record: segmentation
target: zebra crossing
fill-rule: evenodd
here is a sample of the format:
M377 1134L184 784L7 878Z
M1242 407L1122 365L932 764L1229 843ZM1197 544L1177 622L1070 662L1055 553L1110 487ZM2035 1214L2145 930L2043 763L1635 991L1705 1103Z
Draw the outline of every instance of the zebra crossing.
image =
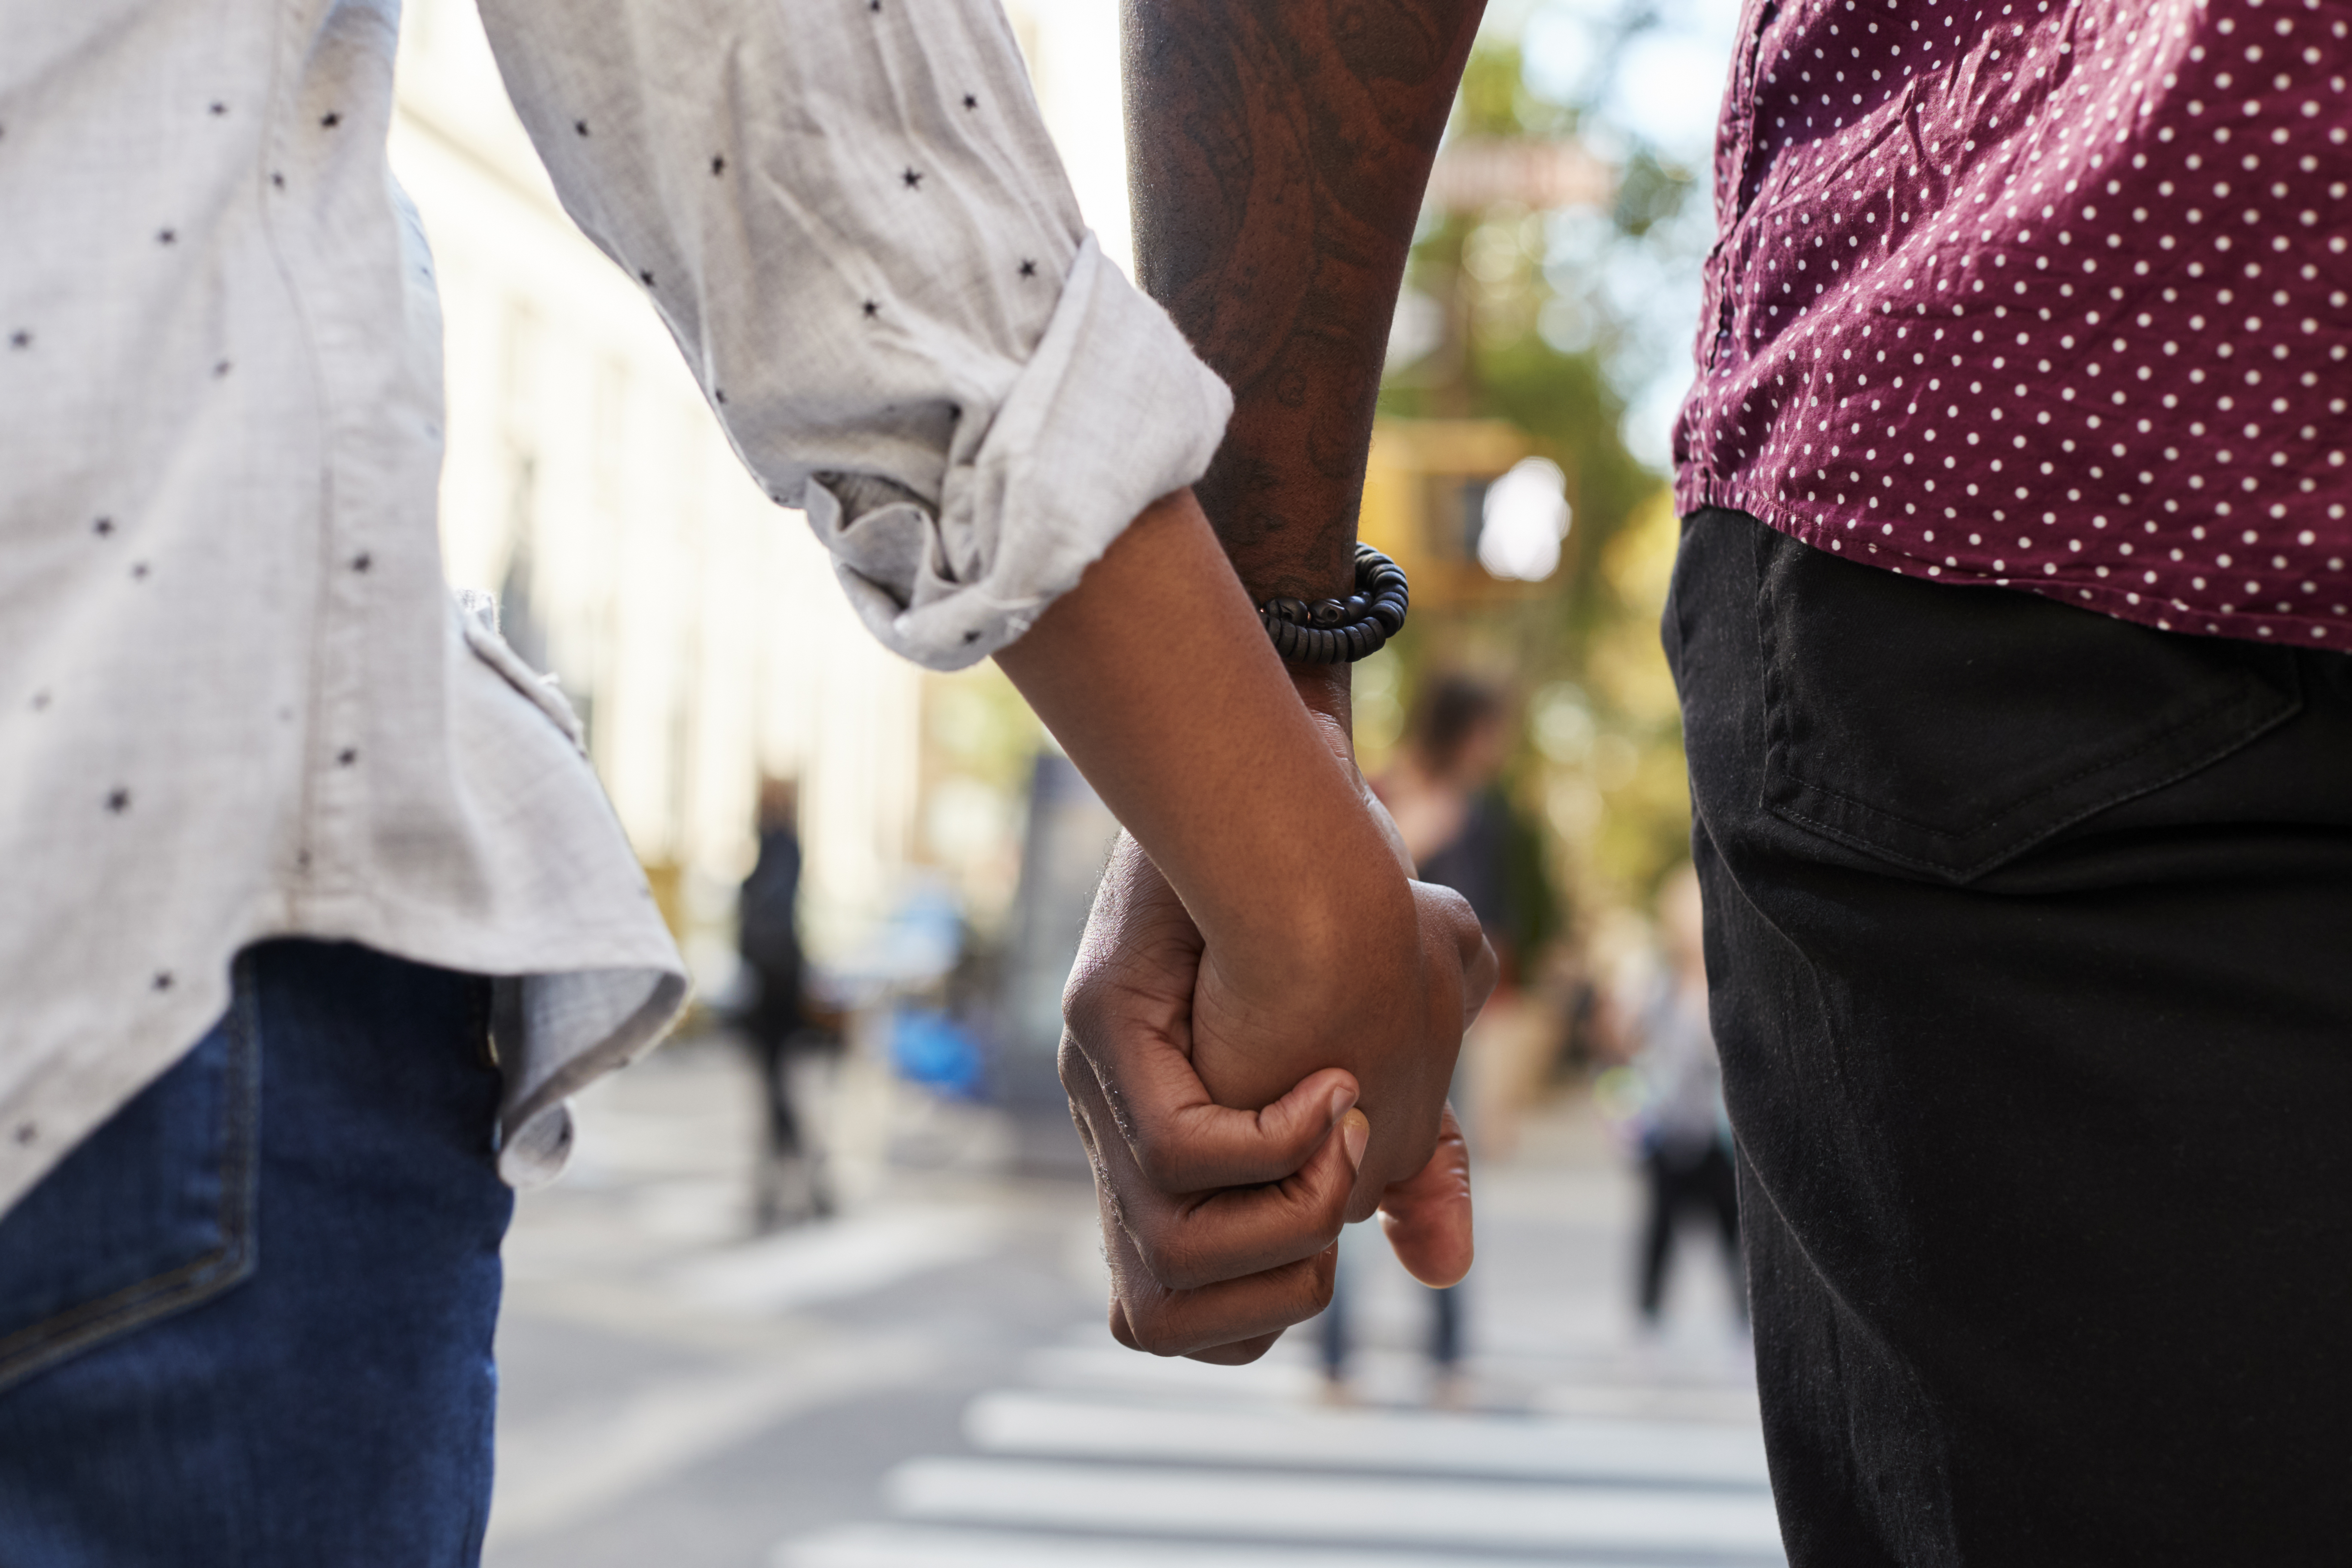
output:
M1783 1563L1765 1479L1750 1352L1731 1324L1729 1279L1704 1252L1683 1269L1664 1324L1645 1333L1631 1321L1624 1269L1639 1193L1573 1105L1537 1130L1550 1142L1481 1175L1481 1263L1466 1287L1466 1357L1456 1378L1437 1380L1426 1357L1432 1305L1366 1226L1349 1233L1350 1405L1328 1404L1313 1324L1244 1368L1159 1360L1117 1347L1098 1316L1107 1283L1093 1200L1084 1189L995 1180L983 1171L898 1172L841 1219L747 1241L740 1212L754 1095L734 1052L675 1050L610 1084L574 1177L529 1199L509 1247L498 1487L485 1563L505 1568L1780 1568ZM1443 1397L1474 1400L1478 1415L1425 1408Z
M790 1538L774 1548L770 1568L1484 1568L1539 1562L1591 1568L1765 1568L1783 1563L1759 1436L1752 1425L1327 1407L1308 1403L1317 1375L1303 1364L1224 1370L1060 1346L1032 1354L1020 1385L991 1389L968 1403L961 1426L969 1452L908 1458L884 1478L881 1518Z

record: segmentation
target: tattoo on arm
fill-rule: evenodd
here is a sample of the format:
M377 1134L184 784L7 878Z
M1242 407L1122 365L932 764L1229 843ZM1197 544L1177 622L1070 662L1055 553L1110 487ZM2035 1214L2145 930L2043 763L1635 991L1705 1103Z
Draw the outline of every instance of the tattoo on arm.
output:
M1486 0L1125 0L1124 68L1139 279L1236 394L1235 417L1197 494L1253 597L1343 595L1349 591L1358 508L1389 328L1423 193Z

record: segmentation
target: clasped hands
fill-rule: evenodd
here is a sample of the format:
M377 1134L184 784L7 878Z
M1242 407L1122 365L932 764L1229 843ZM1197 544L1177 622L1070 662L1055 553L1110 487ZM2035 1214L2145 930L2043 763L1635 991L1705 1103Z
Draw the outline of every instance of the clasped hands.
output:
M1329 921L1307 921L1289 952L1216 952L1150 858L1123 834L1101 884L1066 993L1059 1070L1095 1174L1111 1283L1110 1330L1129 1348L1231 1364L1251 1361L1330 1300L1340 1226L1379 1212L1399 1260L1423 1283L1450 1286L1467 1273L1473 1250L1466 1148L1445 1096L1462 1035L1495 984L1496 961L1466 901L1450 889L1408 879L1402 846L1367 790L1362 805L1376 816L1398 858L1334 880Z
M1343 681L1284 668L1190 489L1148 506L1025 634L994 657L1105 802L1129 829L1106 874L1066 996L1061 1074L1096 1173L1114 1287L1110 1327L1130 1347L1224 1362L1249 1361L1328 1300L1340 1225L1381 1211L1398 1256L1423 1280L1450 1284L1468 1269L1471 1253L1466 1152L1444 1102L1463 1032L1493 985L1496 962L1466 902L1450 890L1411 881L1402 843L1353 763Z

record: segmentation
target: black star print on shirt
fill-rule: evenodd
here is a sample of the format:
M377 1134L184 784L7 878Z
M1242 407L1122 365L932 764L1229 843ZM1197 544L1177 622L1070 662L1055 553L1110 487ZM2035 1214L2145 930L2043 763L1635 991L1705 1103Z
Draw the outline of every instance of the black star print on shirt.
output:
M967 110L975 110L979 107L979 100L975 95L968 93L963 96L962 102Z
M902 174L902 182L908 189L916 189L919 187L923 176L921 173L912 168L908 168Z
M723 174L726 165L726 158L722 155L714 155L710 161L710 173L715 177Z
M863 313L869 320L877 317L880 307L877 301L869 300L863 303Z
M1036 264L1034 260L1024 258L1020 266L1020 276L1025 279L1034 278L1036 273Z

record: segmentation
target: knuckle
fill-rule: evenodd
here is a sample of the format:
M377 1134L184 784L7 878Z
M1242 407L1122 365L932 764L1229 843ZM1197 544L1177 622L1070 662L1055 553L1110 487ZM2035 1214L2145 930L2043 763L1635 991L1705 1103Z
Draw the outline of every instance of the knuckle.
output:
M1082 1091L1094 1086L1095 1075L1090 1062L1072 1034L1066 1032L1057 1051L1056 1067L1058 1079L1066 1093L1075 1100Z
M1067 1032L1081 1040L1091 1038L1099 1032L1102 1014L1109 989L1098 967L1082 963L1074 969L1063 993L1060 1011Z
M1335 1293L1336 1269L1327 1253L1310 1260L1304 1273L1302 1301L1306 1309L1300 1315L1300 1320L1319 1314L1328 1308Z
M1152 1277L1164 1288L1173 1290L1192 1289L1208 1281L1204 1276L1203 1260L1194 1244L1173 1227L1163 1225L1146 1226L1144 1234L1137 1237L1138 1250Z
M1163 1357L1181 1355L1193 1346L1173 1314L1156 1307L1139 1310L1130 1304L1126 1310L1127 1324L1135 1348L1147 1353Z
M1263 1358L1279 1339L1279 1333L1247 1340L1193 1352L1192 1358L1213 1364L1226 1366L1237 1366L1250 1364Z
M1186 1184L1188 1178L1187 1163L1180 1151L1157 1128L1130 1120L1123 1127L1135 1155L1138 1167L1150 1185L1164 1193L1173 1194L1190 1190Z
M1347 1223L1347 1211L1351 1194L1349 1184L1334 1181L1327 1193L1321 1195L1312 1211L1303 1217L1308 1236L1318 1244L1318 1250L1329 1247L1339 1240Z

